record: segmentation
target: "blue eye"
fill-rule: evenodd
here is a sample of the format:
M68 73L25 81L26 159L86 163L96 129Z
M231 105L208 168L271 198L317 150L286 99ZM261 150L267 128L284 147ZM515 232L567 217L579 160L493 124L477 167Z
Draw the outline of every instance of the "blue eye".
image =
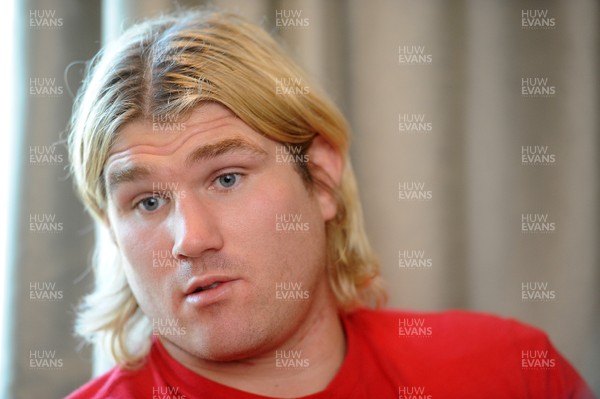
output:
M144 210L148 212L152 212L156 210L164 203L164 199L159 197L154 196L152 197L148 197L141 200L138 204L138 206L141 206Z
M225 188L229 188L235 185L238 179L238 175L233 173L228 173L230 174L225 174L218 177L218 181L221 186Z

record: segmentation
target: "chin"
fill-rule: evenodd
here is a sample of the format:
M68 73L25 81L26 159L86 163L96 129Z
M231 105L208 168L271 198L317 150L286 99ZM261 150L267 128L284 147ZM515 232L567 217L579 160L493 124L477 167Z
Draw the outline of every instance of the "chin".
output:
M278 336L267 336L263 334L252 334L248 331L243 331L236 334L231 334L224 338L224 335L216 335L213 340L204 340L202 344L197 347L201 348L199 356L208 360L222 362L242 361L253 358L260 357L275 351Z

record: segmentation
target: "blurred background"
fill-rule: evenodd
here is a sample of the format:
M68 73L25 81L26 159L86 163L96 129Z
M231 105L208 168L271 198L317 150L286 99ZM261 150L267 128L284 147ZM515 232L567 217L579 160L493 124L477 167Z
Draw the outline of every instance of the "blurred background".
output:
M456 308L487 312L518 319L545 330L561 353L568 358L595 390L600 392L599 140L599 2L592 0L565 1L399 0L221 0L210 3L235 12L262 25L280 39L290 53L332 97L350 121L354 135L351 153L359 183L368 231L382 262L384 277L391 295L390 307L433 311ZM83 63L133 22L174 9L172 0L121 1L27 0L7 4L2 20L2 81L4 144L0 150L2 185L2 254L0 398L61 398L92 377L94 357L72 334L74 307L94 283L88 265L94 238L93 226L76 198L67 171L68 159L64 139L74 96L82 78ZM179 0L178 6L197 6L204 2Z

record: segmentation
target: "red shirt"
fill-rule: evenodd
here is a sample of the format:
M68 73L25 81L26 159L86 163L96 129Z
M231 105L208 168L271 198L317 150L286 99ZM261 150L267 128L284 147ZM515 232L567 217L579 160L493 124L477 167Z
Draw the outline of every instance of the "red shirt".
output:
M490 398L590 399L595 397L589 388L573 368L556 350L543 332L513 320L502 319L495 316L458 311L435 313L360 310L342 317L347 339L347 353L340 369L325 391L304 397L308 399L342 398L347 399L409 399ZM147 399L257 399L266 397L243 392L209 380L184 367L172 358L156 339L143 369L127 371L117 367L74 392L67 399L113 398L118 399L140 398Z

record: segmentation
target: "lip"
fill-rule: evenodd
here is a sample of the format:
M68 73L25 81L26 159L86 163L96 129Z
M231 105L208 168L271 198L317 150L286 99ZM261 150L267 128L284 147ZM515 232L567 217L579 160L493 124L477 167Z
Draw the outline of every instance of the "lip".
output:
M189 282L185 292L185 302L186 302L195 306L206 306L221 300L232 292L232 284L239 279L223 276L205 276L198 278L194 278ZM217 282L220 283L217 287L203 291L195 292L198 288L209 286Z

